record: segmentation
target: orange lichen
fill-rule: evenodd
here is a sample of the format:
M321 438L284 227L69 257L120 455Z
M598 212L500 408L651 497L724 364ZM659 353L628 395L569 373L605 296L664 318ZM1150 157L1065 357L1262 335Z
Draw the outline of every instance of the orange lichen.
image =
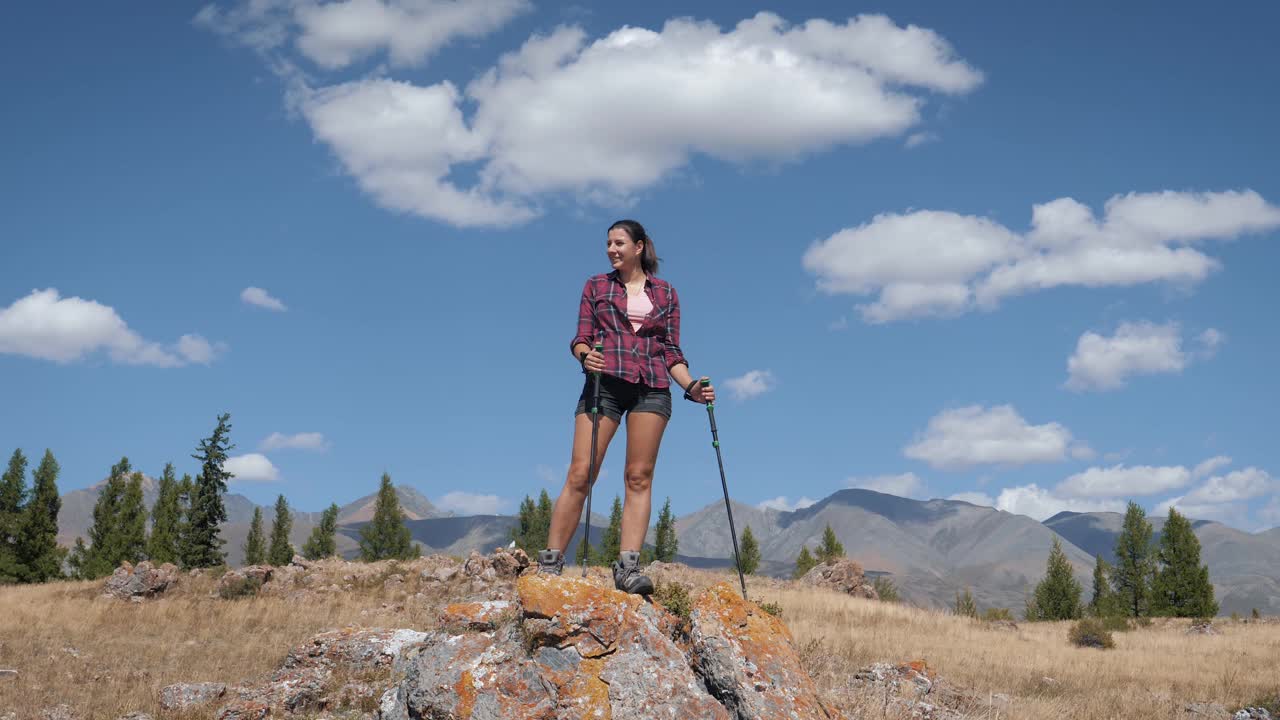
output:
M456 709L456 716L462 720L469 720L474 708L477 696L474 683L474 679L470 671L463 671L455 685L454 689L458 697L458 703Z

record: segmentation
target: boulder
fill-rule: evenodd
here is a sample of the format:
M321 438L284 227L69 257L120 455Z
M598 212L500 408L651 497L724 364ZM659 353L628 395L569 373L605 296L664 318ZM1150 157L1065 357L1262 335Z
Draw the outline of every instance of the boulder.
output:
M222 597L231 597L254 594L273 578L274 570L271 566L261 565L253 565L244 567L226 572L218 579L217 594Z
M1199 620L1192 623L1186 632L1189 635L1220 635L1221 633L1213 624L1211 620Z
M789 632L780 619L741 598L735 589L726 583L721 583L702 592L694 602L691 617L694 660L708 689L729 711L731 716L740 720L782 718L793 720L827 720L841 716L820 700L814 683L803 669Z
M182 683L165 686L160 692L160 705L164 710L173 711L185 711L201 707L222 697L227 690L226 684L206 682L207 683Z
M855 561L843 558L824 563L818 564L806 573L800 580L804 584L831 589L838 592L868 599L879 600L879 596L873 585L867 581L862 566Z
M150 561L142 561L135 566L125 561L104 583L104 595L124 600L133 600L138 601L161 594L178 583L178 569L172 564L166 563L158 567L154 566Z

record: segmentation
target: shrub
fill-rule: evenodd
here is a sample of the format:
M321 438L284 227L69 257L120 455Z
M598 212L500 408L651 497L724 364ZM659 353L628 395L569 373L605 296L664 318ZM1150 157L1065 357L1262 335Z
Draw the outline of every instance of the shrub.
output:
M756 602L761 609L773 616L781 618L783 614L783 608L779 603L773 602L764 602L758 599Z
M990 608L982 613L982 619L989 622L1000 621L1014 621L1014 617L1011 611L1006 608Z
M978 610L975 602L970 590L966 587L963 592L957 591L953 610L954 614L958 616L978 617Z
M1092 647L1102 649L1114 649L1114 642L1111 632L1106 629L1102 621L1096 618L1085 618L1074 623L1069 632L1069 639L1071 643L1079 647Z
M892 579L886 576L877 576L873 582L873 586L881 600L887 602L900 602L900 597L895 584Z
M688 587L682 584L674 582L658 582L651 597L670 612L686 623L690 621L690 616L692 605Z
M230 600L256 596L263 584L260 578L254 577L241 577L232 579L219 585L218 594L222 599Z
M1251 609L1251 618L1255 620L1260 619L1260 615L1259 611L1256 607Z
M1104 629L1109 632L1125 632L1131 630L1132 626L1129 619L1123 616L1115 615L1109 615L1098 618Z
M1230 618L1232 622L1240 622L1241 618L1238 612L1232 612Z

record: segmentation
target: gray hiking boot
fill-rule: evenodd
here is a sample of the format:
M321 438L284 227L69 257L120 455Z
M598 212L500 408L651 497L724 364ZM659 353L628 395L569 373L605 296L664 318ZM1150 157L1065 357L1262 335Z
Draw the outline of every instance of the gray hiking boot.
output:
M565 561L563 554L560 550L547 549L538 552L538 558L539 572L558 576L562 574Z
M654 589L652 579L640 573L638 566L639 562L639 552L625 551L620 553L619 560L614 562L612 566L616 588L626 593L642 595L650 595Z

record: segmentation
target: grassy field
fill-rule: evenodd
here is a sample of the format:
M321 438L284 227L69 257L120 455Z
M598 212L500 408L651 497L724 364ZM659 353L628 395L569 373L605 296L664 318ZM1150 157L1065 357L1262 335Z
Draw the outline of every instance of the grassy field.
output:
M1184 718L1186 703L1217 703L1231 709L1280 694L1280 623L1218 621L1219 636L1186 635L1187 621L1162 621L1115 636L1115 650L1076 649L1067 642L1068 623L1020 623L1016 629L999 629L975 620L900 605L868 601L764 579L750 579L751 598L778 603L812 674L830 701L850 718L906 717L852 681L853 673L873 663L921 660L950 685L988 701L968 709L969 716L1012 718ZM213 577L184 577L180 586L162 599L135 604L100 598L100 581L0 588L0 668L17 669L18 678L0 679L0 717L13 711L18 719L38 717L43 709L66 703L84 718L114 719L133 710L167 718L158 703L159 690L170 683L209 681L237 684L267 677L291 647L324 630L350 626L432 628L441 608L464 591L458 583L432 583L403 571L404 582L386 583L396 567L330 563L311 588L330 587L328 592L306 591L233 600L217 599ZM676 568L662 572L662 578L696 587L727 579L729 575Z

